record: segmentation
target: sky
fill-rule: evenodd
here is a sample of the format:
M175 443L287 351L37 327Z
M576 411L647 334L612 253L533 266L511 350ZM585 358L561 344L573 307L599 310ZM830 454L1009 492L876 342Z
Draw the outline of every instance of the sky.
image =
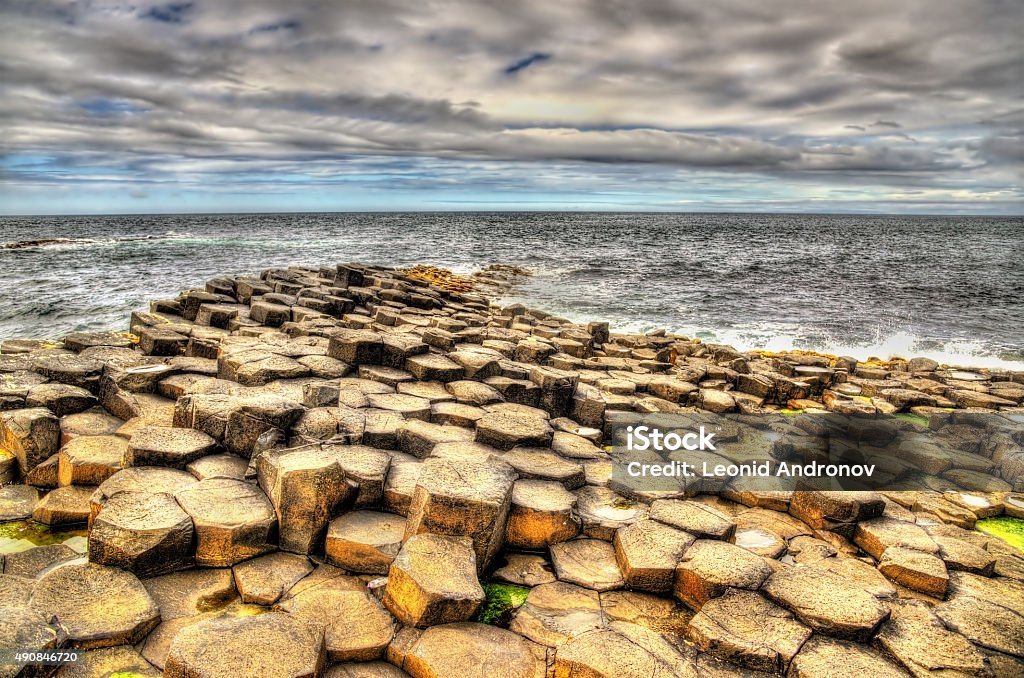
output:
M1023 214L1024 200L1024 3L1019 0L858 0L854 2L771 0L337 0L182 0L128 3L111 0L0 0L0 214L415 210L614 210Z

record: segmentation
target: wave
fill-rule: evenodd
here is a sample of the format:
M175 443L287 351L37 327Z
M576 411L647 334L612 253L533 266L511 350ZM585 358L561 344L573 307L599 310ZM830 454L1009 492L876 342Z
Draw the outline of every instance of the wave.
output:
M63 248L96 245L110 245L125 242L181 240L193 237L190 232L168 231L162 234L151 234L98 239L88 238L48 238L23 240L0 243L0 250L14 250L52 248Z

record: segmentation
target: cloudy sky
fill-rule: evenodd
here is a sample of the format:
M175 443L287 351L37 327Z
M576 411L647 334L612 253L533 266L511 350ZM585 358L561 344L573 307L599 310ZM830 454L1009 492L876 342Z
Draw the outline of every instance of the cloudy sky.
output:
M859 0L852 2L748 0L289 0L183 0L129 3L110 0L0 0L0 212L25 213L450 209L577 209L1024 213L1024 4L1018 0Z

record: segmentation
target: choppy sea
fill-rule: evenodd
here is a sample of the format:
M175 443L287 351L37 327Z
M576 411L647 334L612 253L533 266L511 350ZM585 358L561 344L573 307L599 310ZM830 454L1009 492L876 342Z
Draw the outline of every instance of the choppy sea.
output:
M645 331L661 327L742 349L812 349L864 358L923 355L953 364L1024 369L1024 218L717 214L500 213L306 213L292 214L0 217L0 337L56 337L81 329L126 329L129 312L220 275L254 273L271 266L320 265L349 261L399 266L430 262L465 274L490 263L518 264L534 274L508 297L577 320L606 319L618 330ZM38 240L58 241L39 245L26 244Z

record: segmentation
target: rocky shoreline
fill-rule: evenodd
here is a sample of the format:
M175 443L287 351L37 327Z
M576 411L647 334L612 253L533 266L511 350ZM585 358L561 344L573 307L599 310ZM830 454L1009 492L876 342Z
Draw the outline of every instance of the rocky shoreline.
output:
M53 530L88 529L85 554L63 543L13 548L0 558L0 648L80 648L85 659L55 675L358 677L500 676L1015 676L1024 675L1024 553L975 527L980 519L1024 517L1024 374L947 367L924 358L885 362L804 353L741 352L660 331L639 335L613 333L606 322L577 324L522 305L494 304L526 271L498 265L465 277L431 267L398 270L344 263L324 268L271 269L253 277L219 278L132 315L128 332L80 332L58 340L9 339L0 345L0 521L32 520ZM820 411L856 416L899 415L902 426L933 429L957 450L907 449L894 492L760 491L732 485L719 491L642 492L615 482L608 447L613 426L643 414L706 412L757 416ZM45 667L0 664L0 675L51 675Z

